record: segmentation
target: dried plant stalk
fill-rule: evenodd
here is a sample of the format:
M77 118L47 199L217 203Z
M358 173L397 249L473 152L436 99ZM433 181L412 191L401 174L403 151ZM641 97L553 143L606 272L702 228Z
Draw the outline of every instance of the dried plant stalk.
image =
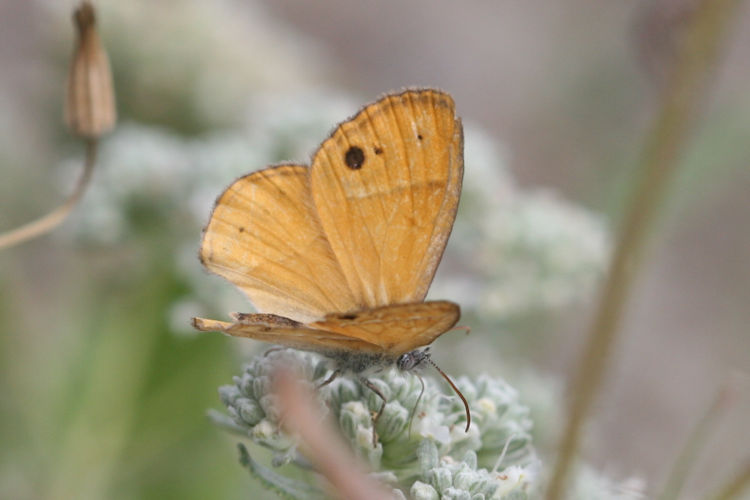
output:
M44 216L15 229L0 234L0 249L14 246L51 231L64 221L81 199L91 178L95 162L98 137L114 128L116 120L115 99L108 57L102 45L95 27L95 13L92 5L84 0L73 15L77 31L77 39L68 80L64 112L65 121L72 133L86 139L86 155L83 171L73 191L61 205Z
M64 116L66 124L73 133L85 137L98 137L114 127L116 120L116 111L110 64L95 27L95 12L90 2L83 2L74 14L74 20L77 30L77 40L68 79Z

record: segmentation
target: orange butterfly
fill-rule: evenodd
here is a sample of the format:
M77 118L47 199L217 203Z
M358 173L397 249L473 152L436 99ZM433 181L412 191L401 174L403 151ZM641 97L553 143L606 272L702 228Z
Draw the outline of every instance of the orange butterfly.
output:
M460 317L460 306L448 301L423 301L438 266L453 225L460 196L463 172L463 141L461 121L455 116L453 99L446 93L428 88L387 95L362 109L355 117L339 125L313 156L312 165L280 165L255 172L238 179L219 197L204 233L200 253L201 262L211 271L229 280L242 290L262 314L234 313L232 323L194 317L193 324L198 330L219 332L321 353L333 359L337 368L325 384L344 371L354 372L371 389L385 401L379 390L362 375L367 369L393 364L406 371L426 362L435 366L457 392L454 383L430 360L428 350L419 350L453 327ZM467 405L467 431L471 421Z

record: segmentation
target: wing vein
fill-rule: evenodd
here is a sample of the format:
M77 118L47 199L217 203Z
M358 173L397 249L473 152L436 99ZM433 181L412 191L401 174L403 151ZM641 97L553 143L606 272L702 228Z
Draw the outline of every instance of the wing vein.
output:
M382 248L376 248L379 260L377 276L378 278L378 289L382 291L385 295L380 300L381 303L387 303L391 300L388 294L387 287L383 279L385 274L382 271ZM390 241L388 239L391 227L391 222L393 215L386 216L387 212L384 200L384 196L379 196L381 207L383 213L385 226L385 233L380 241L380 245ZM380 136L369 113L368 106L362 111L366 119L365 121L369 126L373 135L380 142ZM385 175L386 182L389 188L389 192L393 191L395 186L391 183L388 166L385 161L383 170ZM391 207L391 214L397 213L399 206Z
M360 284L360 289L365 296L369 293L369 297L365 300L372 305L374 302L371 291L367 285L360 271L359 267L354 264L353 258L350 263ZM334 175L330 175L329 177L333 177L348 206L349 202L343 185L341 179ZM331 156L324 146L321 150L326 157L331 168L334 168L334 164L331 160ZM342 234L340 229L344 224L335 224L334 227L339 236L340 241L346 241L346 239L340 237ZM348 218L351 219L351 214L347 209L346 213ZM352 228L356 226L351 224L346 224L346 227ZM357 207L361 219L362 214L361 210ZM351 240L353 235L350 230L349 236ZM334 248L334 253L338 259L339 258ZM372 242L372 237L367 231L371 240ZM325 227L323 232L326 232Z
M449 154L448 176L445 183L444 189L442 189L442 198L439 209L435 214L429 237L429 240L432 244L434 238L437 222L446 207L446 201L449 195L448 189L452 176L452 158ZM423 275L426 269L431 263L426 261L427 259L434 260L434 257L429 250L433 246L431 243L427 250L420 260L419 268ZM433 104L430 108L435 129L440 135L439 121L436 112L436 106ZM436 266L434 266L427 286L428 287L436 270ZM447 236L442 245L443 250L447 241ZM424 295L426 295L427 289L425 289ZM452 223L449 225L452 230Z
M287 248L292 248L293 254L298 260L302 262L307 269L311 277L317 275L308 259L301 257L302 253L287 243ZM324 296L331 306L335 309L336 301L331 297L326 289L322 287L319 280L312 279L307 281L313 282L315 288ZM266 177L269 181L285 199L289 200L288 205L296 207L299 205L298 201L291 198L288 193L283 190L279 185L270 178ZM312 194L310 191L310 185L308 173L306 167L307 185L309 199L312 200ZM305 210L299 209L296 210L304 217L310 214L309 207ZM320 225L321 233L323 233L322 226L317 219L316 213L316 223ZM330 249L330 245L326 237L326 243ZM338 261L334 263L340 268ZM330 253L333 254L332 248Z

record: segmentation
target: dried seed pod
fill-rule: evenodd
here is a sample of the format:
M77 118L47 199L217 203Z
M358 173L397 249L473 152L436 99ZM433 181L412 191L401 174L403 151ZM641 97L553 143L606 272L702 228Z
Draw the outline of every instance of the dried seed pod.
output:
M108 58L95 27L95 12L93 6L84 0L74 14L74 20L77 30L77 39L68 79L65 106L65 121L72 133L89 138L95 138L112 129L116 121L116 111L111 72Z

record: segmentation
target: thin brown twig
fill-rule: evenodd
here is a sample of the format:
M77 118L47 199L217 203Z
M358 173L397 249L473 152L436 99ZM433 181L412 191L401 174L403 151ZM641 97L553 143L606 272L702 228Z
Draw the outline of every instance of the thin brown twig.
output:
M86 152L83 170L74 190L62 204L47 214L33 221L16 228L0 234L0 250L14 246L44 234L52 230L64 221L69 215L83 196L91 178L95 164L97 148L97 138L91 138L86 140Z
M584 353L569 386L570 404L554 470L547 492L548 500L557 500L563 496L581 436L582 428L601 383L636 270L644 254L646 240L660 204L675 170L702 95L709 70L715 61L722 38L739 4L739 0L702 0L696 10L689 26L657 119L647 140L639 165L640 179L617 239L617 244L595 318L590 328Z

